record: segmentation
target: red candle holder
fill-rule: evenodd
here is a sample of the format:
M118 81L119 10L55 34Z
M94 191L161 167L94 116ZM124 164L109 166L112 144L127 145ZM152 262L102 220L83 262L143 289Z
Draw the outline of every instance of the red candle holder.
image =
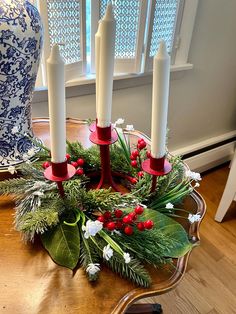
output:
M151 156L150 155L150 159L146 159L142 164L142 169L147 173L152 175L152 183L151 192L154 192L156 188L157 181L157 177L166 175L172 170L172 166L166 158L165 156L161 158L155 158Z
M96 121L92 122L89 127L90 132L95 132L96 131L97 123L97 118ZM111 126L111 130L113 130L114 129L112 124Z
M62 197L66 196L65 195L64 189L62 183L64 181L68 180L74 176L76 172L76 171L75 167L70 164L69 165L66 159L64 162L58 163L51 162L51 166L48 167L44 172L44 174L45 178L49 180L57 183L58 189L61 196Z
M111 168L110 155L110 151L109 146L117 141L118 137L116 131L112 129L111 125L108 127L100 127L96 124L96 130L91 133L89 138L91 142L100 146L101 169L101 176L97 189L106 188L104 187L109 186L113 188L113 190L120 192L119 189L115 183L112 176Z

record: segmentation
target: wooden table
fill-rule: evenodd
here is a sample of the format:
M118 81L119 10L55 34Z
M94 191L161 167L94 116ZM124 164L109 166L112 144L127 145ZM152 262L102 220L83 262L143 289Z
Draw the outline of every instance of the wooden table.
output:
M146 289L137 287L126 280L121 278L108 269L103 267L99 280L95 283L88 282L85 272L80 268L74 275L70 270L56 265L51 259L38 240L33 244L22 243L21 235L13 229L14 211L14 204L10 197L0 197L0 246L1 250L0 257L0 313L15 314L62 314L66 313L97 314L124 313L132 303L141 298L165 293L174 288L180 281L184 275L190 253L176 260L176 270L167 267L161 270L149 268L153 281L152 287ZM80 140L87 148L90 144L88 139L89 131L86 124L70 119L67 123L67 135L70 140ZM187 198L184 204L185 208L196 212L205 213L205 204L199 193L193 192L191 196ZM33 124L35 135L42 139L47 145L49 144L48 123L47 119L37 119ZM184 226L188 230L193 241L199 241L199 223L190 228L186 220ZM144 136L136 131L133 137ZM2 180L5 175L1 174Z

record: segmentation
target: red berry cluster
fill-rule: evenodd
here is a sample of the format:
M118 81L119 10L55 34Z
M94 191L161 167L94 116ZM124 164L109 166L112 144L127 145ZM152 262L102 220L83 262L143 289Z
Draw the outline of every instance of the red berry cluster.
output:
M110 231L114 231L115 229L120 230L121 230L127 235L132 235L135 227L140 231L142 231L146 229L149 230L153 228L154 224L152 220L148 220L143 222L142 221L138 221L138 216L142 215L144 210L142 206L139 205L135 207L134 211L129 213L130 214L126 214L122 211L123 210L117 209L112 213L108 211L98 217L97 220L103 223L103 225L106 229Z
M137 147L139 151L140 150L141 150L145 148L147 144L146 143L144 139L140 138L138 141Z
M84 172L83 167L85 163L84 159L80 158L79 157L76 161L72 161L71 164L73 166L76 168L76 174L80 176L84 174ZM71 156L68 154L66 154L66 157L68 161L70 160Z
M137 149L131 152L130 158L131 162L131 166L134 168L139 168L137 167L141 166L140 151L146 147L147 145L146 141L144 139L140 138L138 141L137 145ZM142 178L144 174L143 171L139 171L137 174L138 178L131 178L133 179L129 181L133 184L135 184L137 183L139 178Z
M129 180L131 183L132 184L136 184L138 182L137 178L133 177L130 177Z
M72 161L71 164L73 166L78 169L76 169L76 174L80 176L84 174L84 172L83 167L85 162L84 159L80 158L78 159L76 160L78 161ZM43 163L42 166L45 170L47 168L52 164L49 161L47 161ZM68 162L70 161L71 157L69 154L66 154L66 158Z
M48 168L51 164L49 161L47 161L43 163L42 166L44 169Z

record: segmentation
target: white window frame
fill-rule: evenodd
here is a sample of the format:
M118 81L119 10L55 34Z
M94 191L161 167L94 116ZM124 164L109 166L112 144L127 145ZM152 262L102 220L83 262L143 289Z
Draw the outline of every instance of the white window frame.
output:
M85 12L86 6L86 0L77 0L80 2L80 6L81 10L80 9L81 32L81 61L65 65L65 80L66 82L79 79L79 77L86 74L86 23L85 25L86 17L86 10ZM44 45L41 66L41 74L39 77L39 81L41 75L41 80L43 83L43 85L47 85L47 80L46 61L50 54L51 49L50 47L50 43L49 28L48 19L47 0L38 0L38 8L39 8L44 27Z
M176 36L174 45L176 46L175 59L174 65L178 66L179 65L189 64L188 63L188 56L192 38L196 15L197 14L198 2L200 0L185 0L184 3L183 11L179 29L179 34Z

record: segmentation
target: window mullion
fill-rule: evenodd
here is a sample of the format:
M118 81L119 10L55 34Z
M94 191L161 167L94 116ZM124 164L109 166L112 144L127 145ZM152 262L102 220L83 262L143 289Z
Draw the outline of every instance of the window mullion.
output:
M95 73L95 35L97 31L99 19L99 7L100 1L91 1L91 39L90 43L91 51L91 73Z
M86 0L80 0L81 4L80 21L81 19L81 50L82 58L81 56L82 64L82 70L80 74L85 74L86 72L87 57L86 54Z
M152 67L151 61L149 57L149 53L151 45L151 41L153 25L154 21L155 5L156 0L150 0L149 11L148 9L147 20L148 25L147 28L147 33L145 46L144 57L144 64L145 64L144 68L144 72L146 72L151 71Z
M49 32L48 19L47 2L38 0L38 5L40 12L41 17L43 22L44 32L44 41L43 52L42 56L41 65L43 81L43 86L47 86L47 76L46 65L46 61L50 54L50 43Z
M144 0L141 0L140 7L141 7L140 11L138 32L137 37L137 42L136 46L135 59L134 72L136 73L141 72L142 59L143 53L145 32L146 26L147 17L148 1Z
M180 35L181 25L183 17L183 13L184 9L185 1L189 1L187 0L179 0L179 1L176 18L175 29L174 35L173 38L171 56L171 65L175 64L175 60L177 52L180 47L181 39Z

